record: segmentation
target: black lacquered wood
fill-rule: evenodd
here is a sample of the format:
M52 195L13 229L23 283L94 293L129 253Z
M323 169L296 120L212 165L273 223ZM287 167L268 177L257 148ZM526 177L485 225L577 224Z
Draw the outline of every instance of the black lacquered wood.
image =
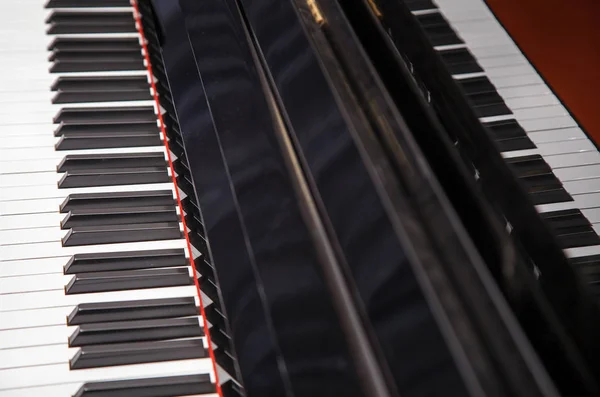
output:
M464 48L459 49L452 49L440 51L439 52L449 71L453 75L482 72L483 70L469 51Z
M561 246L564 249L578 247L600 245L600 238L588 220L579 209L571 209L567 210L547 212L541 214L542 218L549 222L550 226L555 233Z
M57 172L65 172L81 170L105 169L116 168L134 168L157 167L162 167L167 168L168 164L163 153L159 152L147 152L145 153L85 154L69 155L65 156L57 166Z
M109 208L83 209L75 209L70 211L60 223L61 229L69 229L74 227L87 226L116 225L124 225L167 222L177 222L179 217L174 206L171 205L167 206L149 206L141 207Z
M82 60L64 60L66 61L58 60L53 63L49 70L52 73L64 73L87 72L116 71L128 71L137 70L141 71L146 69L142 61L135 56L125 55L127 56L113 57L112 59L100 58L96 60L92 60L92 56Z
M68 339L70 347L78 347L92 345L101 345L105 344L163 340L198 337L204 335L203 329L200 325L198 317L188 317L184 318L178 318L147 320L126 321L88 324L78 326Z
M91 33L131 33L136 32L136 29L132 13L119 11L113 12L90 12L82 11L78 12L72 11L53 11L45 21L50 26L47 30L47 34L68 34Z
M181 267L188 265L189 261L186 257L183 249L170 249L167 250L133 251L127 252L105 253L83 254L77 254L70 258L70 259L64 267L64 274L70 274L124 270L132 270L152 268Z
M153 106L139 106L135 107L97 107L93 108L77 107L63 107L53 119L54 124L64 123L69 124L93 124L116 123L137 123L152 122L156 123L156 117Z
M138 38L99 38L89 37L85 38L71 37L56 37L49 45L47 49L54 52L58 51L71 52L78 52L82 51L87 52L98 51L102 52L107 51L120 51L133 52L141 50Z
M134 134L151 134L158 136L159 132L156 120L149 120L145 121L116 123L99 123L95 124L83 123L61 123L53 134L58 137L61 136L81 136L88 134L93 137L99 137L105 135L110 136Z
M145 167L143 168L127 168L123 169L115 168L106 168L108 169L97 168L85 170L74 170L65 172L58 183L58 188L71 188L97 186L110 186L140 184L144 184L163 183L171 181L166 168L162 167Z
M216 387L212 383L208 374L194 375L151 378L101 382L89 382L84 384L73 397L120 397L124 395L131 397L166 397L179 396L198 395L212 393L216 392ZM232 394L227 397L234 397Z
M59 151L66 150L106 149L107 148L142 147L160 146L164 145L159 134L155 132L147 133L130 133L124 132L122 133L105 133L101 134L87 133L73 133L63 134L55 145L55 150Z
M61 240L63 247L73 246L122 243L130 242L151 241L178 239L183 237L178 222L164 223L124 225L90 226L80 226L69 229L68 233Z
M153 319L192 316L199 314L199 309L196 305L193 297L176 298L107 302L78 304L73 310L67 318L67 324L72 326L75 325L88 324L102 322Z
M188 268L167 268L163 269L150 269L127 271L97 272L92 273L76 274L65 287L65 294L69 295L74 294L103 292L155 288L171 287L189 285L193 285L193 279L190 277Z
M72 210L102 208L119 208L145 206L168 205L175 207L177 204L175 199L171 190L159 190L155 191L127 192L88 193L84 194L71 194L60 204L59 211L62 213L66 213Z
M202 339L187 339L189 340L171 341L147 342L116 344L101 346L86 346L81 348L69 362L70 369L72 370L134 364L179 360L206 357L206 351L204 347Z

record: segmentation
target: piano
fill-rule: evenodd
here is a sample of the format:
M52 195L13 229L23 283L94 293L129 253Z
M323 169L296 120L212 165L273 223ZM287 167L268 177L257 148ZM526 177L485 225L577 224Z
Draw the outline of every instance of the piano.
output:
M4 81L0 86L2 137L0 145L0 397L253 396L594 396L600 393L598 270L600 259L600 154L595 144L482 0L209 0L23 0L0 4L4 19L0 44Z

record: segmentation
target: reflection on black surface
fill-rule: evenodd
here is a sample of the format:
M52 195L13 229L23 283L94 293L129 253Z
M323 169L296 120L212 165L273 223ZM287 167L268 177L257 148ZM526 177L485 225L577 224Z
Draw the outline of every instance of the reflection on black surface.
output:
M291 126L322 200L367 313L402 396L467 395L465 386L420 289L402 248L393 231L387 215L322 71L290 2L242 0L283 103ZM435 382L423 381L435 378Z
M224 304L231 328L233 340L241 367L245 369L247 377L263 382L274 390L284 390L277 366L274 343L267 328L262 306L255 283L255 279L251 268L249 255L229 184L229 180L209 111L188 40L183 19L177 2L168 0L154 2L156 12L164 28L163 57L184 140L189 165L194 177L196 193L203 212L205 227L210 240L220 243L211 244L211 257L218 267L218 278Z
M173 94L198 197L200 202L227 313L229 319L246 390L249 396L326 396L330 395L361 396L355 374L349 364L344 341L324 287L309 235L300 215L273 132L273 126L240 30L232 22L233 15L223 2L180 1L190 41L183 38L184 26L177 3L166 0L154 2L165 29L164 54ZM194 55L188 46L192 42Z

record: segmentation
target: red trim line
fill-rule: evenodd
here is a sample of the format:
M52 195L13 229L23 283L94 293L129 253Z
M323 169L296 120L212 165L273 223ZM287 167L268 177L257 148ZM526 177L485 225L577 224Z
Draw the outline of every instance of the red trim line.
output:
M142 27L142 23L139 10L138 5L136 0L130 0L135 10L135 17L137 24L138 33L142 39L142 45L149 75L149 78L158 112L158 117L161 130L163 134L165 146L173 183L175 186L175 192L177 201L182 217L183 228L190 260L190 264L193 270L194 274L193 278L195 283L200 303L200 313L202 317L205 332L208 344L209 353L213 366L215 377L216 389L219 396L223 397L219 382L216 362L211 342L209 329L206 318L198 281L196 277L196 269L192 254L191 244L188 236L187 229L183 215L183 210L174 171L166 133L162 115L160 111L160 104L149 57L145 38Z

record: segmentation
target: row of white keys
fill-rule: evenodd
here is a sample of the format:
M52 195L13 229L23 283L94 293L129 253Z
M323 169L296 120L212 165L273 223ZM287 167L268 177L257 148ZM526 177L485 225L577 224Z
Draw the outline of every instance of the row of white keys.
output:
M55 152L53 147L57 140L52 134L57 125L52 125L52 118L62 106L50 104L49 86L60 75L48 73L46 46L55 38L45 35L43 21L49 12L41 7L45 1L24 0L10 6L12 14L27 15L25 24L11 24L7 29L27 27L29 31L16 40L0 39L0 52L6 61L0 68L8 75L15 75L16 79L0 87L0 111L2 128L0 150L0 253L0 397L14 397L40 395L53 397L74 395L85 382L91 382L187 375L209 374L214 383L213 364L209 358L149 363L71 371L68 364L77 349L70 349L65 341L75 328L66 326L66 316L80 303L183 297L194 297L199 304L195 286L174 287L86 294L64 296L64 286L71 277L62 275L62 268L74 253L90 253L128 251L186 247L185 239L64 248L55 239L63 233L58 227L63 214L58 214L58 207L69 193L135 191L173 189L172 183L147 185L115 186L75 189L57 189L56 165L67 154L154 152L165 149L150 147L85 151ZM99 107L143 105L151 103L98 103ZM99 73L94 75L138 75L134 72ZM68 104L63 107L91 107L95 104ZM21 76L12 72L20 69ZM49 238L53 242L40 242ZM25 214L37 214L31 218Z
M572 202L541 205L537 207L540 212L563 209L579 208L580 196L600 198L594 194L600 193L600 154L594 144L580 128L557 98L546 85L490 11L483 0L435 0L440 10L460 37L464 40L467 48L485 71L481 74L486 76L497 89L515 116L508 116L504 119L515 118L524 129L537 148L503 153L506 158L537 154L541 155L550 166L554 173L574 199ZM576 256L600 253L600 246L566 249L568 255ZM490 48L502 48L495 58L503 58L510 57L509 67L504 68L496 66L490 68L490 64L501 65L502 61L490 61ZM596 203L591 203L587 200L589 207L581 212L587 216L600 207L600 200ZM590 220L596 232L600 231L600 220L593 216ZM484 38L490 41L488 47L483 43ZM503 68L506 73L498 70Z

